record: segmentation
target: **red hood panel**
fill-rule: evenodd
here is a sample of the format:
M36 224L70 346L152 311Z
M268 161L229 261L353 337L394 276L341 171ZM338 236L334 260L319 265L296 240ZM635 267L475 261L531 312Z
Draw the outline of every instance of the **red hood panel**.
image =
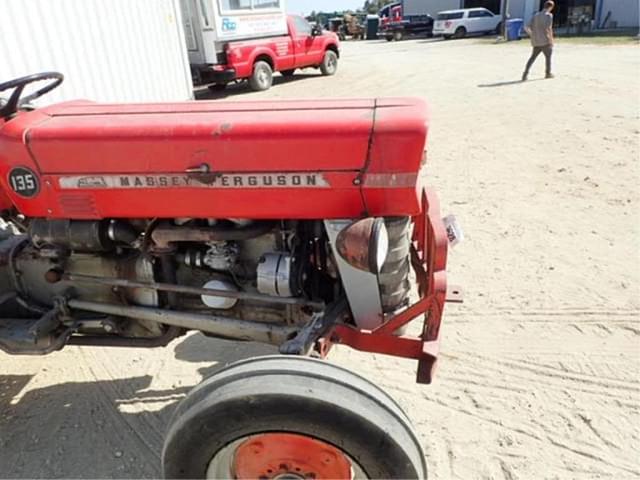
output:
M194 102L170 104L103 105L86 102L70 102L22 114L0 126L0 185L18 210L27 216L57 218L144 218L148 217L243 218L351 218L365 215L388 216L416 214L421 207L418 193L427 129L426 103L416 99L386 99L378 100L312 100L265 102ZM13 174L23 175L26 167L34 177L28 180L37 187L26 193L16 190L9 177ZM186 170L207 164L209 173L188 174Z
M45 109L44 113L51 116L50 120L30 129L27 136L29 148L43 173L140 173L181 172L205 162L213 172L358 170L364 166L373 123L374 100L345 101L215 102L196 102L180 104L104 105L75 103Z

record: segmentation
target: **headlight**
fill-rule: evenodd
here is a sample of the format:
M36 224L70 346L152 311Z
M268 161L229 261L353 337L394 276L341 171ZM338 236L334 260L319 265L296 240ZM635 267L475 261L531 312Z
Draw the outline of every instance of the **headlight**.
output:
M380 272L387 256L389 245L389 239L383 218L375 218L369 217L354 222L339 232L336 241L336 248L341 257L348 263L355 268L376 274Z

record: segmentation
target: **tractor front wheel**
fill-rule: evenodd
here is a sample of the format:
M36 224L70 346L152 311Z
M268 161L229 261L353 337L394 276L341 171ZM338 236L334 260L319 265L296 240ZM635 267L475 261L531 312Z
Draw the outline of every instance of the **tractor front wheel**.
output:
M234 364L218 372L193 390L176 409L169 428L163 451L163 470L165 478L225 478L346 480L378 478L399 479L426 479L426 467L421 444L406 415L398 405L379 388L358 375L323 361L300 357L271 356L252 359Z

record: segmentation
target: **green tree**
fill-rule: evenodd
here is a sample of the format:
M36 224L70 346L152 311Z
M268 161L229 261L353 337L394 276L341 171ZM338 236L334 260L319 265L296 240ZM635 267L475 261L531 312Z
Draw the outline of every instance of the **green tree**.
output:
M373 14L378 13L380 9L384 7L386 4L391 3L392 0L365 0L362 10L368 13L372 13Z

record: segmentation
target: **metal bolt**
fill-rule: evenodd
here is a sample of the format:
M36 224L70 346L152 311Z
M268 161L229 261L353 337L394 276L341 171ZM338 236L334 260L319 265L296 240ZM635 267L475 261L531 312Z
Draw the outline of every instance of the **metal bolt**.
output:
M357 186L361 184L362 182L362 181L360 177L356 177L353 181L353 184Z

